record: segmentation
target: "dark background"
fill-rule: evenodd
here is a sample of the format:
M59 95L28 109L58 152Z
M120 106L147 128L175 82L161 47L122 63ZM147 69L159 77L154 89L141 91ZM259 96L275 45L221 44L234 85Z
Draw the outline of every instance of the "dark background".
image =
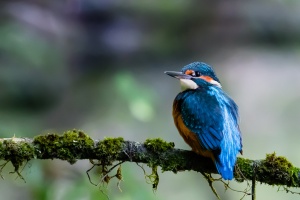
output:
M46 2L36 0L24 1L11 0L0 4L0 137L32 137L38 134L52 132L61 132L74 128L83 130L96 139L121 136L128 140L143 141L147 138L161 137L165 140L175 142L177 148L189 149L177 132L171 115L172 101L180 89L179 82L162 73L167 70L179 70L185 65L195 61L203 61L213 66L225 90L239 104L244 146L244 158L263 159L266 153L275 152L279 155L285 156L297 166L300 166L299 156L300 80L300 2L295 0L269 1L265 0L243 1L136 1L72 0L62 1L54 0ZM124 180L121 184L122 193L118 190L116 181L112 181L107 187L101 187L105 194L88 182L85 172L91 166L88 161L80 161L72 166L64 161L30 161L22 171L26 184L14 174L8 174L13 169L8 165L2 173L5 179L0 181L1 199L43 199L47 200L74 199L105 199L107 194L112 200L143 199L173 200L188 199L216 199L201 174L193 172L183 172L176 174L170 172L160 173L160 181L157 192L153 193L151 184L147 184L142 170L134 163L123 164L123 174ZM300 196L277 191L276 187L258 185L257 192L258 199L296 199ZM222 183L215 183L216 187L223 199L240 199L244 194L230 191L225 192ZM244 190L248 184L238 184L233 181L230 185L235 189ZM92 177L96 183L99 179L96 173ZM152 172L145 166L148 173ZM252 199L248 196L244 199Z

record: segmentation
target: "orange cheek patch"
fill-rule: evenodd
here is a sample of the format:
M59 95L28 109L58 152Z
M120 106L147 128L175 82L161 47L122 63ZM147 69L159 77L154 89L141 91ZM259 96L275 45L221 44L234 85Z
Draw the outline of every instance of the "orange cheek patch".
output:
M192 70L188 70L184 73L187 75L191 75L194 74L194 71Z
M208 76L201 76L198 78L200 78L210 83L210 82L214 80L210 77Z

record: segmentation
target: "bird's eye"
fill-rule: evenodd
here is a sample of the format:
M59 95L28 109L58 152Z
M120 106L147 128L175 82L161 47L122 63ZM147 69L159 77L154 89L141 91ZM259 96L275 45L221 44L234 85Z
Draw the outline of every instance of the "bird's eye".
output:
M195 71L195 77L197 77L201 76L201 73L199 71Z

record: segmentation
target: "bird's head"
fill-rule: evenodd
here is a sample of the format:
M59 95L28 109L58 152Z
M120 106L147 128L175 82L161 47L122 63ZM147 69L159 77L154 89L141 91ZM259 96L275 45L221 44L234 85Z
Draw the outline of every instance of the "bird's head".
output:
M166 71L165 74L175 78L180 79L182 90L192 89L196 89L199 87L210 86L214 86L221 87L220 81L219 80L210 66L202 62L194 62L188 65L187 65L182 68L181 72L170 71Z

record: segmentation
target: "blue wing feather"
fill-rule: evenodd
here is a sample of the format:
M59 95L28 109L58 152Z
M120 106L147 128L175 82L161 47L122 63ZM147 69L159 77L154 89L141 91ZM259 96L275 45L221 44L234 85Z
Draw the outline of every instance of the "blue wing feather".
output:
M219 144L218 139L217 141L214 137L213 139L212 136L208 131L208 133L200 134L198 134L198 138L199 138L201 142L202 140L202 145L203 145L205 149L210 149L214 150L219 148Z
M233 177L233 172L237 154L242 151L242 144L238 122L238 108L234 101L225 93L220 88L214 87L209 87L209 89L203 90L199 88L195 90L187 90L179 94L176 98L176 100L181 102L180 108L183 122L187 128L197 135L199 142L204 149L214 152L215 162L217 169L224 179L231 180Z
M216 150L220 148L220 145L223 138L222 130L223 118L221 111L218 107L218 103L216 98L200 90L192 90L184 92L184 97L180 98L184 100L181 105L181 113L184 124L193 132L196 134L202 147L208 150Z

